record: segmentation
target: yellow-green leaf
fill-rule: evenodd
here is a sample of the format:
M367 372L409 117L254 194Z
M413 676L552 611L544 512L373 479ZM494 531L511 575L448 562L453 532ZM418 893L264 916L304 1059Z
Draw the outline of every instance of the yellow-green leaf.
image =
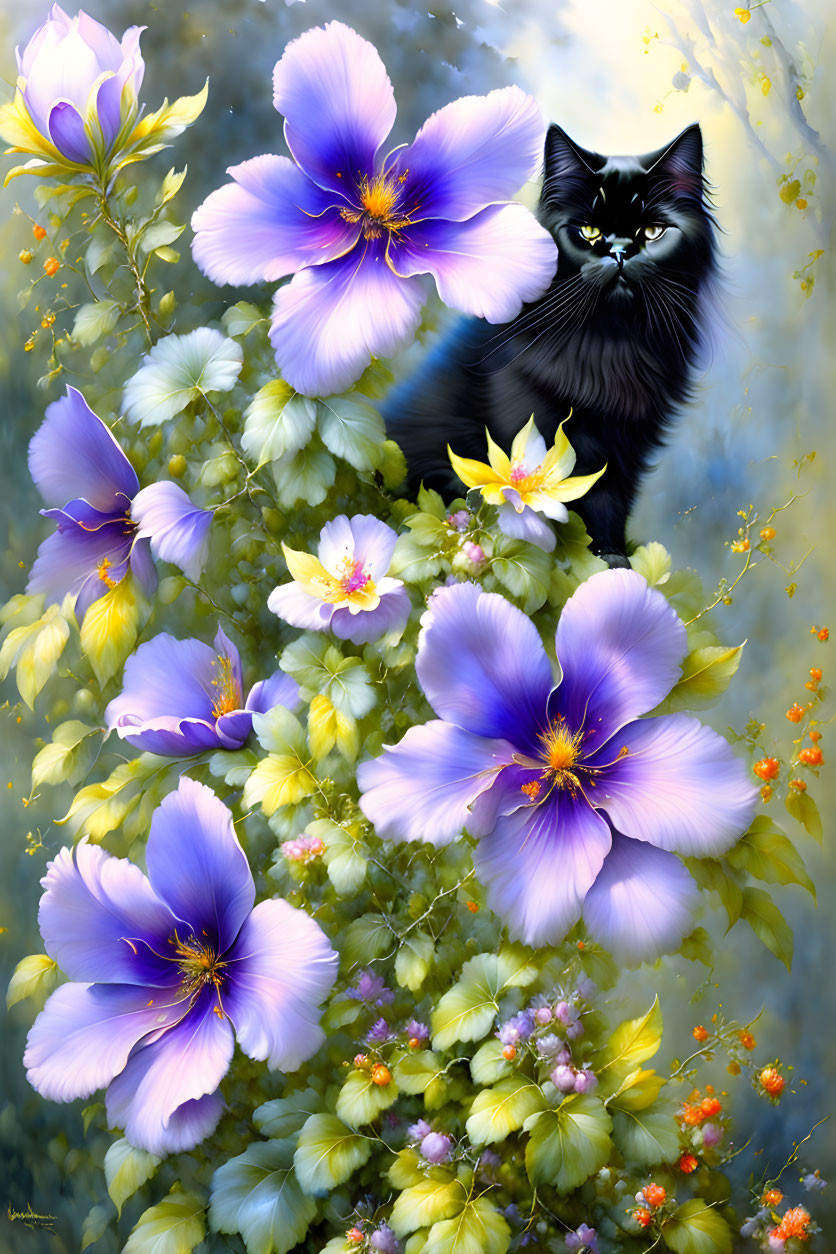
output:
M34 709L35 699L53 673L70 635L70 627L59 606L51 605L42 616L32 623L13 628L4 641L0 654L0 679L4 678L12 666L16 665L16 681L21 697L30 709Z
M790 971L793 957L793 932L779 908L763 890L748 886L743 892L743 904L740 917L745 920L763 943Z
M638 1068L627 1076L613 1096L609 1098L607 1104L617 1109L630 1110L640 1110L652 1105L665 1083L665 1078L653 1070L645 1070Z
M351 1071L343 1084L337 1099L336 1112L340 1119L354 1129L373 1122L381 1112L393 1104L398 1097L398 1086L394 1079L383 1085L374 1084L369 1069Z
M487 1197L481 1196L468 1202L459 1214L452 1218L435 1223L430 1230L422 1254L505 1254L510 1243L511 1231L505 1219Z
M388 1221L397 1236L402 1237L419 1228L428 1226L457 1213L464 1205L467 1195L464 1185L447 1171L438 1171L437 1176L433 1175L403 1189L397 1198Z
M726 856L730 864L748 872L756 878L768 883L789 884L793 883L801 885L815 898L815 887L796 848L776 824L766 815L756 817L749 830Z
M395 973L398 984L415 992L419 990L426 979L435 950L435 945L432 937L420 931L408 933L402 943L395 958Z
M338 1118L328 1113L315 1113L308 1118L299 1136L294 1158L295 1171L301 1188L306 1194L325 1195L348 1179L372 1154L372 1141L359 1135Z
M680 1207L662 1227L662 1237L669 1248L676 1254L732 1254L733 1240L731 1229L718 1211L700 1198L693 1198Z
M189 1254L203 1238L204 1232L203 1212L205 1208L203 1200L195 1195L183 1192L176 1184L167 1197L161 1202L143 1212L133 1229L121 1254Z
M657 715L685 710L703 709L714 703L726 690L740 663L744 643L735 647L707 645L692 649L683 661L681 677L668 696L653 712Z
M119 671L134 646L141 626L148 612L148 607L130 571L123 579L88 607L81 628L81 645L92 666L99 684L103 686Z
M608 1162L612 1149L610 1134L612 1126L610 1117L599 1099L588 1094L568 1097L557 1110L533 1114L526 1126L530 1134L525 1154L526 1167L530 1181L537 1188L549 1185L561 1193L567 1193L581 1184Z
M9 983L6 996L6 1004L8 1009L19 1002L33 996L45 997L54 987L57 976L57 963L46 954L35 954L23 958L17 965Z
M243 791L243 805L248 808L260 804L265 815L269 818L279 807L297 804L316 790L316 781L306 765L296 755L280 754L271 754L260 761L249 777Z
M143 1184L153 1176L162 1159L131 1144L123 1137L112 1144L105 1155L104 1168L108 1192L117 1210L117 1215L121 1215L122 1206Z
M539 1085L524 1076L518 1074L503 1078L492 1088L481 1091L473 1101L466 1126L469 1139L474 1144L490 1144L504 1140L511 1132L519 1129L528 1118L536 1112L544 1109L545 1101Z
M602 1071L618 1068L625 1071L631 1070L654 1055L660 1047L663 1028L662 1015L657 996L648 1011L643 1016L625 1021L614 1031L606 1045L604 1054L605 1064Z
M394 1067L394 1075L400 1090L410 1094L420 1094L425 1092L428 1087L445 1069L444 1060L437 1054L427 1049L406 1054Z

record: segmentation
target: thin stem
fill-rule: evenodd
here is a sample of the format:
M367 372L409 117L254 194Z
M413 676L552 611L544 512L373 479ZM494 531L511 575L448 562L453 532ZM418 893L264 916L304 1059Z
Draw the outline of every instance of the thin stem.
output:
M117 237L125 253L127 264L135 284L136 294L136 307L142 321L147 344L149 348L153 346L154 338L151 322L150 303L150 295L143 275L139 267L133 247L123 226L112 212L105 187L99 184L96 192L99 210L102 219Z

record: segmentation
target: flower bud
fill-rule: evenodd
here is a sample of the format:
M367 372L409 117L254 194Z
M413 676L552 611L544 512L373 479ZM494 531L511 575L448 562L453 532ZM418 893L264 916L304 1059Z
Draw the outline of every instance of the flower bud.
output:
M557 1065L551 1073L550 1077L556 1088L561 1092L566 1093L574 1091L576 1080L576 1074L571 1066L564 1065Z
M430 1164L437 1165L448 1160L450 1155L451 1138L442 1133L432 1131L421 1140L420 1151L425 1160Z

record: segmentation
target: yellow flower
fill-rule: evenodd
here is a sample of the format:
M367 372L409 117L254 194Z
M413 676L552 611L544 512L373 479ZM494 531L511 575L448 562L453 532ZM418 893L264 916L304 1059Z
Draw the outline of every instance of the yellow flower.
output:
M468 488L477 488L487 503L501 508L508 505L519 515L529 508L555 521L564 522L569 518L566 503L582 497L603 474L606 466L593 474L569 477L576 460L575 452L564 433L565 420L558 429L552 448L548 449L534 422L534 415L514 438L509 458L498 446L487 431L488 463L459 457L448 445L448 454L454 471Z

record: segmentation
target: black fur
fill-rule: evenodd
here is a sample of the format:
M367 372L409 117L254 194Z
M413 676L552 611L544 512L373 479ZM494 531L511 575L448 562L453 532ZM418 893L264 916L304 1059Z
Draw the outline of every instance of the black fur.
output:
M560 253L557 274L546 294L503 327L468 318L430 355L418 373L388 395L384 409L388 432L400 445L409 463L408 493L412 495L421 481L449 495L463 491L446 455L447 443L460 455L485 459L485 426L504 450L531 415L549 445L559 423L573 410L566 432L578 455L575 473L584 474L609 466L599 483L572 507L584 518L596 549L615 565L626 563L625 523L641 479L673 416L690 394L692 376L707 334L705 304L716 275L714 224L706 198L701 131L694 124L663 150L637 157L607 157L582 150L555 124L547 131L544 183L537 216L554 237ZM585 242L580 227L598 227L601 240ZM643 227L666 227L660 239L645 240Z

